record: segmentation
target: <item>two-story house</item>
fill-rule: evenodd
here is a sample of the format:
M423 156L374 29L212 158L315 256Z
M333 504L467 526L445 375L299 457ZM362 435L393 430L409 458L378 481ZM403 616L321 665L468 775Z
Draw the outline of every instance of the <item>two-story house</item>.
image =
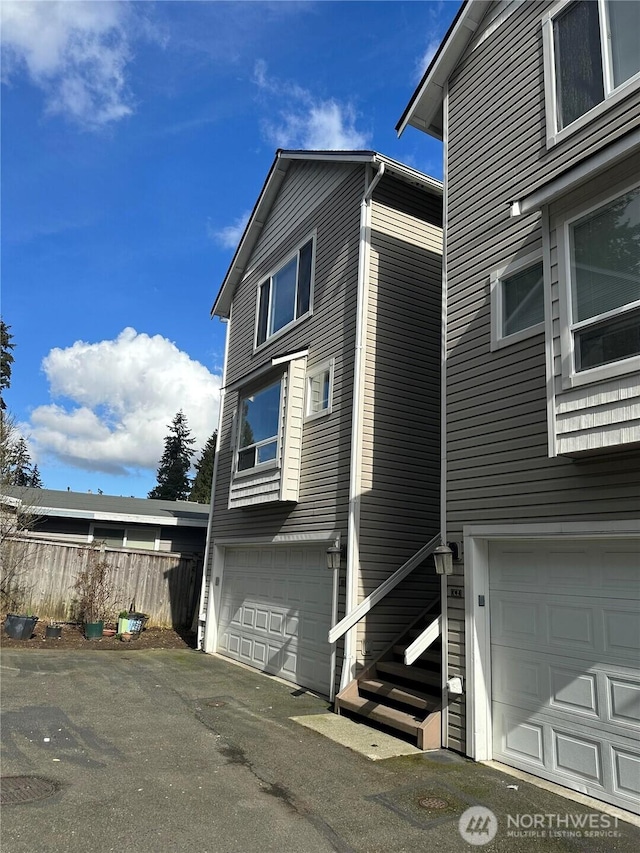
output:
M201 607L203 647L332 697L339 682L344 686L440 594L432 559L400 584L386 600L331 643L328 631L438 533L440 457L441 182L372 151L278 151L214 304L212 314L227 323L227 341L214 480L212 518Z
M400 134L409 125L444 141L444 335L443 539L455 545L454 573L445 579L448 593L443 661L448 676L462 676L464 694L449 697L445 714L445 744L478 759L494 759L631 811L640 811L640 240L640 8L638 2L476 2L465 2L398 124Z

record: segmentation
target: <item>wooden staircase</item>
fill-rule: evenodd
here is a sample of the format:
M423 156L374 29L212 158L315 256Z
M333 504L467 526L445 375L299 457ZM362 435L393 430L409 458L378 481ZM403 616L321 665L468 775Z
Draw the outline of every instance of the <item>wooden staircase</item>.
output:
M436 640L411 666L404 665L404 653L407 648L422 632L435 617L430 613L422 618L373 664L364 670L335 698L335 709L338 714L345 712L394 730L415 739L417 747L422 750L439 749L441 744L441 639Z

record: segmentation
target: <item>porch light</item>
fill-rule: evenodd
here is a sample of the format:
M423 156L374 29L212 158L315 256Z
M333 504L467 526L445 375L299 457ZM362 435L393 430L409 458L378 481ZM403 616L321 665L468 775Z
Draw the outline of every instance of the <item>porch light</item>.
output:
M451 548L443 544L435 548L433 554L435 563L436 573L442 575L448 575L453 573L453 553Z
M342 548L337 543L330 546L329 547L326 552L327 562L327 568L331 570L338 569L340 568L342 555Z

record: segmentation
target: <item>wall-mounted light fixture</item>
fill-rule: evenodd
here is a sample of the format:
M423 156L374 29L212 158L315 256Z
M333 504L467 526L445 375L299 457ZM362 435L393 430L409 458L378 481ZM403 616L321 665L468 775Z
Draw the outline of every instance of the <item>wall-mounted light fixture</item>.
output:
M441 545L434 548L433 555L435 563L436 573L442 575L448 575L453 573L453 550L446 545Z
M333 545L329 546L326 552L327 564L327 568L330 570L338 569L340 568L343 551L342 547L340 545L340 539L337 537Z

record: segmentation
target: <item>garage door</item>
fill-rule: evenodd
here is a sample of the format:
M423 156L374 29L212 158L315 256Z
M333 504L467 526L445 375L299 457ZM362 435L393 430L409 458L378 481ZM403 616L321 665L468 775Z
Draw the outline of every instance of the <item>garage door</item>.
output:
M491 543L489 548L493 746L494 759L638 813L640 809L640 602L640 541L565 541L554 542Z
M330 647L326 638L330 627L333 573L326 568L326 548L299 546L279 547L240 547L226 548L221 601L218 651L222 654L326 695L330 693Z

